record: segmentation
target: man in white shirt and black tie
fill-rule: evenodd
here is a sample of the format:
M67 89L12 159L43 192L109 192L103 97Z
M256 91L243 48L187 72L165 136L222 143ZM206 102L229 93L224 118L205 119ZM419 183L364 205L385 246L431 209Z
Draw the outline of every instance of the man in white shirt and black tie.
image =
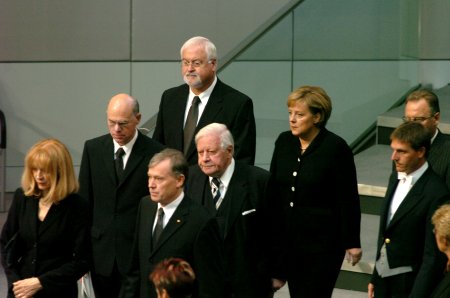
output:
M395 164L395 169L390 178L384 202L380 216L380 224L375 269L368 287L368 297L429 297L435 287L443 276L446 263L444 255L439 252L434 238L431 217L435 210L450 198L448 190L444 182L433 172L426 159L430 146L431 135L424 126L416 122L410 122L400 125L391 135L391 147L393 151L391 158Z
M233 136L224 124L212 123L202 128L195 137L195 141L198 154L198 165L190 166L186 189L186 193L203 205L216 217L224 243L226 284L226 297L242 297L251 298L268 297L285 283L277 279L276 264L278 255L276 246L280 241L273 241L272 236L277 234L279 230L275 228L277 223L276 218L279 213L273 196L269 196L270 186L270 173L263 169L238 162L233 158L234 148Z
M125 283L122 289L120 297L157 298L154 285L150 282L149 275L157 264L166 258L181 258L188 262L194 269L197 281L194 297L223 297L224 289L224 283L221 241L216 221L203 207L197 204L186 195L183 190L188 168L187 162L180 151L173 149L164 149L150 160L148 168L148 187L150 195L142 198L139 207L133 250L132 263Z

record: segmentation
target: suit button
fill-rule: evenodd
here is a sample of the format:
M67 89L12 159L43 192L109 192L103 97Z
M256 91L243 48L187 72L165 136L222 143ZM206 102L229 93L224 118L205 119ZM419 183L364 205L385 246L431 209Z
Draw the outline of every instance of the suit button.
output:
M297 172L295 170L293 173L294 178L296 175L297 177Z
M295 190L295 187L291 187L292 192L296 191Z
M291 201L289 205L291 206L289 207L291 207L295 206L294 205L293 201L292 203Z
M388 244L392 241L388 238L386 238L385 241L386 244Z
M34 264L36 263L36 259L32 259L31 263Z

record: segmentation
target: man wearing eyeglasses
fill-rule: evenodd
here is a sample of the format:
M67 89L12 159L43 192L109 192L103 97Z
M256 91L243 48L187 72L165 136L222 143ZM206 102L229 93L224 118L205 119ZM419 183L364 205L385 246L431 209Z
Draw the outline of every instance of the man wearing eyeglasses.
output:
M235 159L248 164L254 164L256 145L256 131L252 100L244 94L225 84L216 77L217 66L217 53L215 45L205 37L196 36L185 42L180 51L181 59L181 73L186 84L166 90L162 96L153 138L166 146L182 151L190 165L197 164L197 153L193 139L198 130L207 125L214 122L225 124L229 129L235 138Z
M423 89L424 90L418 90L413 92L407 97L403 120L405 122L419 122L428 130L432 137L431 142L431 148L427 159L432 168L444 181L450 190L450 140L443 134L439 131L438 127L440 116L439 100L435 93L431 91Z

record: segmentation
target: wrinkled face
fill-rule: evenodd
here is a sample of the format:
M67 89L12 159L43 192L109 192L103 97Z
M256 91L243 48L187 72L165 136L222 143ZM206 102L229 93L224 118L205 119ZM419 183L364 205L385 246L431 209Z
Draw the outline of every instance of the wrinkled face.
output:
M198 160L198 164L202 171L208 176L220 178L225 171L232 160L233 150L231 146L225 149L221 148L220 140L219 136L212 135L208 135L200 138L197 142Z
M393 151L391 158L394 161L397 172L405 172L407 175L417 170L424 163L425 159L425 148L421 148L420 150L416 151L407 143L402 142L394 138L391 142L391 147Z
M293 135L297 137L303 137L307 136L318 128L314 125L319 122L320 118L320 114L312 114L309 108L305 102L301 101L298 101L288 107L289 119L290 128Z
M44 192L49 190L51 185L50 182L50 176L45 170L38 168L33 168L32 170L32 174L37 186L39 190L44 191Z
M115 141L122 146L127 144L134 136L136 132L136 128L139 123L140 119L140 114L133 114L133 110L131 105L123 103L116 103L112 102L108 107L107 114L107 122L110 134Z
M405 115L406 121L412 121L421 123L433 136L435 132L439 123L440 115L439 113L432 114L432 112L426 100L421 98L420 100L407 102L405 109Z
M216 60L208 60L207 54L205 50L203 45L195 45L195 44L185 48L182 53L181 69L184 81L186 82L197 95L206 90L212 83L214 81L216 69Z
M167 205L173 201L181 194L185 177L181 175L177 177L172 171L172 167L170 159L166 159L148 169L148 186L150 194L152 201L159 203L163 206Z

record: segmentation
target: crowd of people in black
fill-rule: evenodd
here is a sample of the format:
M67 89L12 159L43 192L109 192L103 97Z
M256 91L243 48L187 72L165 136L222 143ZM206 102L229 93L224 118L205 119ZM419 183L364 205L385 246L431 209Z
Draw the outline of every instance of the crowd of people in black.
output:
M343 139L326 128L332 109L332 101L324 89L314 86L303 86L294 90L286 99L290 131L280 133L276 141L269 171L255 166L256 130L252 99L221 81L216 77L217 53L214 44L204 37L192 37L181 46L181 71L185 84L166 90L162 95L155 129L152 139L138 130L141 117L138 100L127 94L116 94L109 102L106 115L109 133L85 142L78 179L76 179L71 157L66 147L58 140L46 139L35 144L26 155L21 187L16 191L0 239L3 265L8 279L8 297L79 297L77 283L89 271L96 298L210 297L259 298L270 297L287 282L291 297L331 297L344 258L355 266L362 257L360 234L361 214L353 153ZM431 297L443 297L448 291L448 262L450 235L449 181L450 143L438 129L440 114L438 99L432 91L420 90L409 95L406 105L404 123L391 134L392 160L394 164L380 218L376 265L368 290L369 297Z

